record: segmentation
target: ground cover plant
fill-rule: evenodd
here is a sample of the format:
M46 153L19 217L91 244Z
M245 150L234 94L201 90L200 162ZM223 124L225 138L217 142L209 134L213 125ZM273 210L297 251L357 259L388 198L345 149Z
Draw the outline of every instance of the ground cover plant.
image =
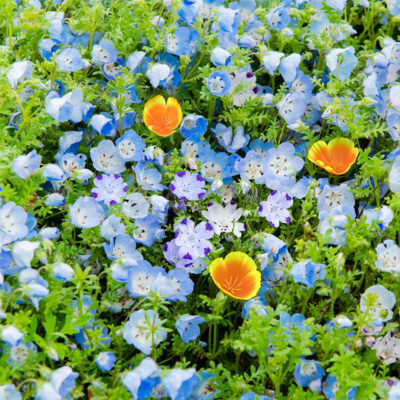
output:
M108 399L240 400L271 399L400 399L400 354L399 309L400 237L400 0L236 0L64 0L0 0L0 400Z

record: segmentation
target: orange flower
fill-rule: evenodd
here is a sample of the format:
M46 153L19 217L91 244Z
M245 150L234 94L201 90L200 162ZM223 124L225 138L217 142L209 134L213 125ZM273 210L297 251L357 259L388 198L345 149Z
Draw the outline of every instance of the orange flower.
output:
M159 136L165 137L171 135L179 125L182 119L182 113L180 105L175 98L170 97L166 103L164 97L159 95L147 101L144 108L143 115L144 123L150 130Z
M328 143L328 144L323 141L319 141L313 144L313 145L308 152L308 159L330 173L336 175L341 175L347 172L355 162L359 151L351 140L346 138L335 138Z
M219 258L213 261L210 265L210 272L211 276L218 288L231 297L242 300L247 300L255 297L261 286L261 274L257 269L256 265L252 258L242 252L232 252L226 256L225 259Z

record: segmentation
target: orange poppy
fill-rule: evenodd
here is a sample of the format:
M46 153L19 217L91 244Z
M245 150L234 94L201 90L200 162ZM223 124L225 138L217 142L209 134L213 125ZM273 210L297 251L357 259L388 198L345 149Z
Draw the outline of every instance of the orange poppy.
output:
M147 127L158 136L166 137L172 134L179 125L182 119L182 113L180 105L174 97L169 97L167 103L163 96L159 95L147 101L144 108L143 115L144 122Z
M354 145L352 140L345 138L335 138L328 143L321 141L314 143L308 152L308 159L325 170L334 175L341 175L346 173L355 162L357 158L359 150Z
M210 273L214 282L220 290L231 297L242 300L247 300L256 296L261 286L261 274L258 270L256 265L252 258L242 252L232 252L226 256L225 259L219 258L213 261L210 265Z

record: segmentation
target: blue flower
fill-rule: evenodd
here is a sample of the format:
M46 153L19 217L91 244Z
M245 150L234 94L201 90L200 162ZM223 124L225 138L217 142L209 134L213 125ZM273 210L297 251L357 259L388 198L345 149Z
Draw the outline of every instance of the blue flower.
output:
M59 54L58 54L55 60L60 71L65 72L74 72L86 67L82 59L80 52L74 48L68 48L64 50Z
M111 240L119 235L125 234L125 225L121 222L121 218L119 218L114 215L111 215L103 221L100 228L100 232L101 236L107 240L111 241Z
M65 263L59 263L52 267L53 273L53 277L57 279L62 282L71 281L74 277L74 271L71 266Z
M139 261L135 267L130 269L128 275L127 283L126 287L132 298L141 297L147 297L151 292L153 287L153 283L159 275L167 276L166 272L162 268L158 267L152 267L150 263L146 261Z
M48 60L50 60L52 56L59 48L58 43L51 39L46 38L48 39L41 39L39 42L39 52L42 58L44 58Z
M129 129L124 132L123 136L119 137L116 141L116 146L122 158L126 161L136 161L138 162L143 160L143 152L146 145L144 140L133 130Z
M97 356L95 361L100 370L105 371L109 371L113 369L115 361L116 361L116 355L111 352L101 352Z
M395 159L393 164L389 173L388 179L390 190L394 192L395 193L400 193L400 158L398 155Z
M191 395L195 386L201 381L196 374L196 370L193 368L186 370L180 369L173 369L164 377L164 383L166 390L168 394L172 400L184 400L189 399Z
M132 313L129 319L125 324L123 328L123 336L127 343L133 345L142 352L147 355L151 353L152 349L152 345L156 346L167 338L167 333L162 328L162 322L159 317L159 315L152 310L145 310L141 309Z
M322 386L322 379L325 375L324 370L320 366L318 362L311 360L302 360L300 364L298 364L294 372L294 376L297 384L303 387L307 387L308 386L311 390L319 392Z
M14 385L15 384L8 384L0 386L0 398L3 398L9 400L21 400L22 398L20 393L19 393Z
M111 136L111 137L115 136L116 132L111 115L104 113L95 115L91 118L90 125L96 132L102 135L107 136Z
M1 338L9 347L17 346L21 343L25 335L19 331L16 327L12 326L8 326L2 330L1 334Z
M204 134L207 130L208 123L206 119L198 115L190 114L185 116L182 121L180 127L180 132L184 138L192 138L190 139L198 138Z
M108 174L119 174L125 170L125 160L121 157L119 152L112 141L107 139L100 142L97 147L91 148L90 152L90 156L92 160L94 168L99 171L104 172Z
M99 44L93 45L92 56L92 62L95 64L101 64L99 65L113 63L117 61L117 57L118 51L114 47L113 43L109 41L102 39Z
M263 61L263 65L267 71L270 75L274 75L275 70L277 69L280 63L281 58L284 56L284 53L273 51L268 51L265 56L264 55L262 59Z
M230 176L230 169L228 165L228 155L222 151L217 153L210 149L202 151L199 155L202 163L201 168L201 173L205 180L212 182L217 179L221 179L221 180Z
M400 272L400 251L399 247L395 244L393 240L388 239L379 244L376 249L377 253L377 260L375 264L378 269L383 271L392 273L395 272Z
M228 51L220 47L216 47L213 51L211 58L212 63L217 67L220 66L226 66L230 64L232 56L231 55Z
M268 24L272 29L277 30L281 30L287 26L290 22L290 18L289 13L287 8L282 6L278 6L270 11L266 16L266 20Z
M11 243L17 240L24 238L29 232L27 224L28 219L28 215L21 206L16 206L14 202L8 202L1 206L0 207L0 247Z
M311 288L315 285L316 281L324 279L326 275L325 266L324 264L318 264L311 261L311 259L295 264L291 269L290 273L293 279L297 283L301 283L305 285L309 288Z
M186 55L193 51L191 49L195 42L200 39L200 35L196 30L186 27L178 27L174 32L167 35L165 39L165 50L169 53L173 54L177 56L181 56Z
M215 96L222 97L226 95L229 91L231 87L231 79L229 73L224 70L219 70L211 73L207 79L207 86L211 94Z
M198 325L204 322L204 318L198 316L188 315L182 315L176 322L175 326L179 333L181 337L183 342L187 344L190 341L195 340L200 334L200 329Z
M112 240L108 243L104 243L104 249L108 258L112 260L117 260L115 259L126 257L130 258L137 254L136 249L136 244L135 240L131 238L128 234L119 234Z
M277 105L280 116L285 120L287 124L293 124L300 119L306 108L306 103L302 94L300 93L293 93L291 94L287 94Z
M249 140L249 135L245 135L243 126L240 125L237 129L235 134L233 134L231 125L228 127L221 123L218 123L215 128L212 128L211 130L217 138L217 139L221 146L223 146L228 152L233 153L241 149L248 144Z
M25 180L36 172L40 165L41 161L41 156L37 154L36 150L32 150L31 152L26 155L18 156L20 157L15 158L12 168L12 171L21 178Z
M273 190L285 191L285 188L292 187L295 182L295 174L303 168L304 162L301 158L295 155L296 151L294 146L288 142L284 142L276 148L269 149L264 160L264 168L263 170L267 187Z
M213 399L216 394L221 391L214 389L214 384L216 384L215 380L214 382L215 375L206 371L202 371L198 375L201 380L193 389L192 396L193 400L209 400Z
M17 88L18 84L24 81L24 79L31 80L31 75L33 71L33 63L30 61L20 61L12 64L10 69L7 73L7 78L12 88L15 89Z
M386 120L392 139L399 142L400 140L400 112L393 109L390 109L387 114Z
M381 285L375 285L370 287L365 291L361 297L360 304L360 309L362 313L367 312L369 316L369 322L385 322L391 320L393 316L393 312L392 310L396 303L396 298L393 292L390 291ZM373 304L367 308L367 298L373 300Z
M135 221L135 227L133 232L133 236L137 243L141 243L148 247L152 246L155 240L156 232L160 229L160 225L156 218L150 214L143 218L137 218Z
M155 362L151 358L147 357L134 369L126 374L123 378L123 384L129 391L133 397L134 400L138 400L147 399L151 395L154 388L161 383L160 369Z
M293 200L288 194L274 190L272 191L267 200L260 203L258 212L260 216L265 217L272 227L278 227L280 223L290 223L291 218L288 210L293 204Z
M331 73L341 81L348 80L352 71L358 63L358 58L354 55L355 51L352 45L344 49L334 49L330 51L326 57L327 65Z
M126 64L124 60L120 58L117 58L117 60L111 63L108 63L102 64L101 68L104 75L106 79L111 80L116 80L114 79L119 76L123 73L122 72L121 68L125 67Z
M330 400L336 399L336 393L339 389L339 387L337 382L337 378L331 374L329 374L326 379L325 384L326 384L323 388L323 392L327 399ZM356 395L356 387L354 387L348 391L347 394L346 400L354 400Z
M162 179L161 175L156 169L152 168L147 168L145 163L139 162L136 166L132 168L135 173L137 183L141 186L143 190L161 191L167 188L160 183Z
M53 371L50 380L50 382L57 391L62 398L67 397L75 386L75 381L79 374L74 372L69 366L65 366Z
M153 88L157 88L160 84L160 83L168 78L171 72L170 68L167 64L163 63L157 63L149 67L149 68L146 73L147 77L148 77Z
M282 59L279 66L279 71L281 74L286 84L287 83L288 84L294 81L294 79L295 79L299 69L299 65L302 58L302 56L296 53L293 53L288 56Z
M143 218L147 217L150 205L141 193L137 192L138 193L133 193L126 196L123 203L122 210L126 217L134 219L139 218Z
M171 192L175 194L179 199L187 201L193 201L202 199L205 195L207 191L204 188L205 181L200 174L196 173L191 174L190 172L186 171L181 171L176 174L174 180L171 182L170 187Z
M88 196L84 196L77 199L74 204L69 206L71 224L78 227L88 229L86 228L91 228L100 224L104 217L104 213L103 208L99 205L97 201L92 198Z
M85 116L88 111L91 110L91 104L83 102L83 97L82 93L79 89L75 89L61 97L57 95L53 98L51 98L46 107L46 112L52 117L59 122L65 122L69 120L74 123L81 122L83 119L85 123Z
M127 60L127 66L131 72L135 75L139 73L145 73L147 70L149 64L152 60L144 55L147 54L143 51L138 51L129 55L128 59Z

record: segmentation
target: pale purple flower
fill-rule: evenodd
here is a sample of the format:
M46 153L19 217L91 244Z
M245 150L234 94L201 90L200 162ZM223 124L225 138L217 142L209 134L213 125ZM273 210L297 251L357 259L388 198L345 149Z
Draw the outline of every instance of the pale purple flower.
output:
M288 209L292 206L293 202L292 198L288 194L274 190L272 191L267 200L260 203L259 210L259 215L267 219L271 226L278 227L280 223L290 223L291 219Z
M186 218L178 225L175 241L175 243L178 247L178 253L180 257L192 257L193 261L205 256L211 251L212 245L208 240L214 235L214 231L212 227L209 223L203 222L195 226L194 222Z
M399 361L400 359L400 339L394 337L394 332L389 332L383 337L377 338L372 348L376 350L376 355L384 364L389 365Z
M200 174L196 173L191 174L190 172L186 171L180 171L175 175L175 179L171 182L170 187L171 190L179 199L187 201L198 200L202 199L206 195L206 190L203 188L205 183L204 179L202 178Z
M98 201L104 201L105 204L110 205L114 205L120 202L121 198L125 196L128 189L128 184L124 183L122 177L116 174L107 175L103 174L98 176L94 179L94 183L96 188L92 189L92 197Z

